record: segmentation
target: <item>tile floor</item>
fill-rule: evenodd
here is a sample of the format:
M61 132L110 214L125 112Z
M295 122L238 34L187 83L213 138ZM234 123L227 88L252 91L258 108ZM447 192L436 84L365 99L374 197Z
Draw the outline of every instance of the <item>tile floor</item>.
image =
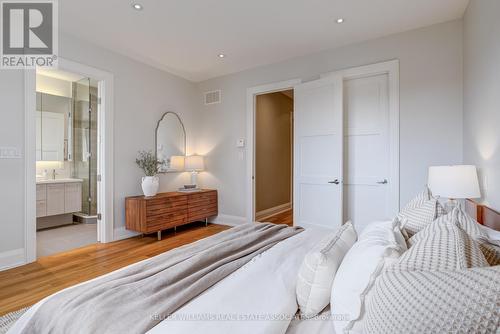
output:
M57 253L62 252L92 244L97 242L97 224L74 224L60 227L37 231L37 258L43 257Z

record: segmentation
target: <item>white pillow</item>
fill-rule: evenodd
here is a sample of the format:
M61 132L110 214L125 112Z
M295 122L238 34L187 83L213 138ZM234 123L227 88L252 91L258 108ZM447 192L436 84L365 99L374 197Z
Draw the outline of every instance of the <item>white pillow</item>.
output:
M305 256L299 271L296 289L297 301L299 305L301 315L306 318L314 317L328 305L330 301L330 295L333 282L337 270L345 255L357 239L357 235L351 222L347 222L326 238L324 239Z
M446 212L439 202L437 198L433 197L428 188L426 187L423 192L420 193L403 208L398 215L398 217L403 223L403 227L405 231L410 237L418 232L437 218L447 213Z
M365 298L377 277L385 266L395 261L406 249L404 239L398 227L398 220L371 224L364 230L359 239L346 254L336 274L332 288L330 301L332 318L336 333L343 333L350 330L357 331L363 328L362 321L364 314L364 308Z

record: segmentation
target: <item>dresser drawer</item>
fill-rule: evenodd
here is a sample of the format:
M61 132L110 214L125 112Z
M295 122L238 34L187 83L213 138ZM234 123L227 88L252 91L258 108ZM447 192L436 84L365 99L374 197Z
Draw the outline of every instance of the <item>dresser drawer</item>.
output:
M147 217L146 226L146 231L147 233L151 232L155 232L161 230L166 229L185 224L187 221L187 215L186 210L182 212L175 212L162 215L161 216Z
M186 211L188 206L187 196L183 196L179 198L167 198L160 200L151 201L147 201L146 206L146 212L147 216L157 216L179 211Z
M203 220L206 218L215 216L218 212L217 193L216 191L205 190L197 193L187 193L176 192L160 193L153 197L135 196L126 198L125 204L126 228L143 233L151 233L186 224L191 222Z
M190 199L189 202L189 207L196 207L205 206L216 205L217 203L217 197L215 196L205 196L207 197L202 197L195 199Z
M210 191L208 192L194 193L189 195L189 202L192 203L193 203L206 200L212 200L217 198L217 193L214 191Z
M215 216L218 214L217 205L213 205L209 206L205 206L192 208L190 207L188 210L188 220L191 221L202 220L209 217Z

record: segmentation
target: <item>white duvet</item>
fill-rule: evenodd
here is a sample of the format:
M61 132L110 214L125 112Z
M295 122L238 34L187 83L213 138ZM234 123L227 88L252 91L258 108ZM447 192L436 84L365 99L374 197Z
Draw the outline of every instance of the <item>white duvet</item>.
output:
M165 333L198 333L211 334L230 333L234 334L285 333L298 308L295 289L298 271L305 255L324 235L324 230L314 229L308 229L303 232L280 243L255 258L250 262L190 302L173 314L171 319L166 319L148 332L152 334Z
M207 334L214 333L250 333L254 334L263 333L285 333L298 308L296 301L295 289L298 270L306 253L324 237L325 230L317 228L309 228L301 233L281 242L252 260L244 266L185 305L173 314L171 318L165 319L147 333L202 333ZM22 329L34 312L45 300L42 300L24 314L8 333L17 333Z

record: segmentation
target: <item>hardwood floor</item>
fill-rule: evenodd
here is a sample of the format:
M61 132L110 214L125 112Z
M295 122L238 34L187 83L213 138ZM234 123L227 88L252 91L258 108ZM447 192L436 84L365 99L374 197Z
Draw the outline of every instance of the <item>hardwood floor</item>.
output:
M229 228L228 226L210 224L206 227L200 223L195 223L178 227L176 234L173 230L163 231L163 240L157 241L156 234L149 236L132 238L107 244L95 244L38 259L36 262L6 271L0 272L0 315L8 313L33 304L47 296L65 288L110 272L134 263L154 256L166 251L195 241L217 233Z
M285 211L276 215L271 216L271 217L260 219L261 222L268 222L276 224L286 224L290 226L293 226L293 213L292 209Z
M203 223L194 223L178 227L175 234L173 230L164 231L162 241L157 241L156 234L142 237L137 237L106 244L94 244L62 253L40 258L36 262L16 268L0 272L0 316L34 304L45 297L58 291L71 286L88 280L151 257L172 249L218 233L229 228L228 226L209 224L207 228ZM293 225L292 209L263 220L270 223Z

